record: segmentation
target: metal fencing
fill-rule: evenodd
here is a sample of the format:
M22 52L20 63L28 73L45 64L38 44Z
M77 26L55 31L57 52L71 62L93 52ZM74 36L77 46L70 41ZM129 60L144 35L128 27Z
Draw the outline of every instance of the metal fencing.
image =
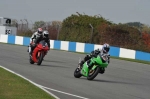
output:
M61 22L53 21L48 22L44 22L44 24L39 24L37 25L31 21L30 22L24 19L25 20L16 20L12 22L12 25L16 27L17 29L17 35L24 36L31 36L33 32L34 32L38 29L37 28L41 27L45 30L48 30L50 34L50 38L55 40L58 39L59 35L59 32L61 28Z

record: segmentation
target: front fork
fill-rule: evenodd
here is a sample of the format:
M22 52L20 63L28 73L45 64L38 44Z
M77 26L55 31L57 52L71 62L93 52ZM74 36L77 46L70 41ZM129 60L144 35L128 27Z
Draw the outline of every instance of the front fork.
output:
M39 50L37 57L39 58L40 57L40 53L41 53Z
M38 59L40 57L41 51L39 51L37 55ZM43 52L43 56L44 54L43 59L45 56L45 55L49 52Z

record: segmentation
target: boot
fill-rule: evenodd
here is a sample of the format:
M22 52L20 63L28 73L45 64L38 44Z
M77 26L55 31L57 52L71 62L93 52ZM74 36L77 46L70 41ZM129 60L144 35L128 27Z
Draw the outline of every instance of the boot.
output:
M32 46L29 53L32 58L32 56L33 50Z
M100 69L99 73L103 74L105 72L105 68L100 68Z
M81 66L83 66L84 62L84 60L83 60L78 64Z
M32 51L30 51L29 54L32 58Z
M84 63L83 59L78 65L78 68L81 69L82 69Z
M31 45L29 48L29 53L32 57L33 50L34 50L36 46L35 45Z

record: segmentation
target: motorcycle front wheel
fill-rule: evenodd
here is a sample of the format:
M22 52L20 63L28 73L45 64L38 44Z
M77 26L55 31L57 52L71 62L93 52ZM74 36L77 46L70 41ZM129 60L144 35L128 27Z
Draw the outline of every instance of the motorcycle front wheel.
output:
M40 57L39 55L37 65L41 65L42 61L43 61L44 53L42 52L40 52Z
M87 78L89 80L93 80L98 74L100 70L100 69L101 68L97 67L93 70L89 70L89 72Z

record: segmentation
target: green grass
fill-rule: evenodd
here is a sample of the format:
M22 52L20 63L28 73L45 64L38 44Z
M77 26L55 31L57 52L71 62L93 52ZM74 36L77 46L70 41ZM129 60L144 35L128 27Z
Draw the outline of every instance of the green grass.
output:
M0 68L0 99L56 99L54 98L50 95L41 89L35 86L29 82L18 76L10 72L9 72L2 68Z

